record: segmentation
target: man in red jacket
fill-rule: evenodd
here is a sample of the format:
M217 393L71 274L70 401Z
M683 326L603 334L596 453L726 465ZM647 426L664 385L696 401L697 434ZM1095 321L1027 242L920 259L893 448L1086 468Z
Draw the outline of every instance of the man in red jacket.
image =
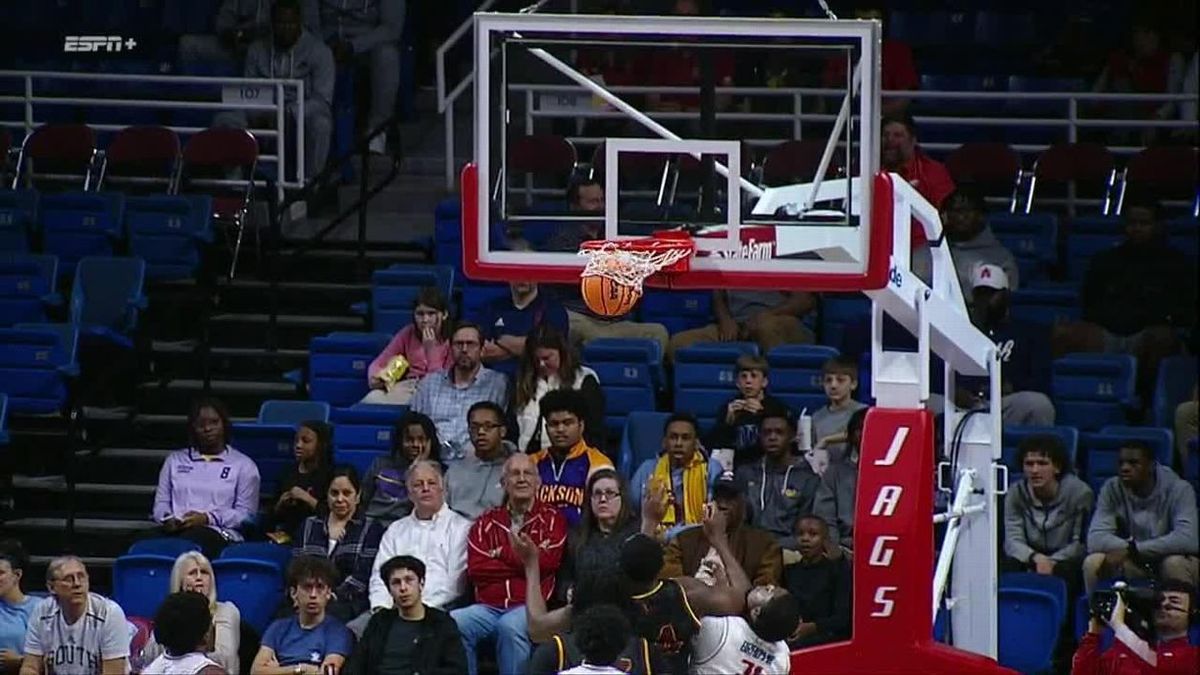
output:
M1073 660L1072 675L1194 675L1200 672L1200 647L1188 643L1189 620L1196 602L1194 588L1186 582L1169 580L1161 584L1158 594L1158 605L1153 619L1158 636L1157 644L1152 647L1124 624L1125 605L1119 599L1109 623L1116 638L1108 651L1100 652L1100 634L1104 627L1102 622L1094 618L1090 621L1088 633L1082 638Z
M480 641L492 638L496 640L496 656L500 675L518 675L525 671L531 648L525 609L526 583L523 561L511 548L510 534L524 534L537 545L542 596L548 599L554 590L556 572L562 560L567 532L566 522L557 509L536 499L540 483L537 469L528 455L518 453L509 458L504 466L500 482L505 496L503 505L485 511L473 524L468 535L468 558L467 575L474 589L476 604L450 612L461 634L467 657L468 675L478 675L476 648Z

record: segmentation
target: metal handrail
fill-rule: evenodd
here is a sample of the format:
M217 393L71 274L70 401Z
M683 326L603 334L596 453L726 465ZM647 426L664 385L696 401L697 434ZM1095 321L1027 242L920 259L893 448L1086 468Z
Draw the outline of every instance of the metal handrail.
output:
M437 49L435 63L438 105L439 114L444 112L447 106L451 104L473 80L475 72L473 68L461 82L457 84L448 97L446 90L446 70L445 63L447 54L467 33L473 25L473 17L468 16ZM475 11L487 11L495 4L496 0L485 0Z

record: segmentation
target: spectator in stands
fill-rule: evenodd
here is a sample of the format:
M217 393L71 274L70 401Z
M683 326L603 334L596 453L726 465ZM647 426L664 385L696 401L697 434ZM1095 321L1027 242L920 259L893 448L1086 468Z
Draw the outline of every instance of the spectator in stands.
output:
M396 609L376 612L371 618L361 639L343 670L346 675L369 675L377 673L403 673L460 674L468 667L461 637L456 623L445 611L424 602L423 593L426 580L426 565L419 559L410 555L398 555L384 562L379 571L380 579L385 582L390 598L389 607Z
M310 556L327 558L332 564L336 573L333 583L333 599L327 607L327 613L353 628L353 620L369 610L368 585L372 568L386 527L382 523L365 515L360 503L360 486L358 472L353 466L345 465L334 468L325 499L327 513L309 517L302 525L293 552L293 557Z
M508 381L506 376L483 366L481 362L484 335L478 324L460 323L452 334L451 343L454 365L446 370L432 373L421 379L410 410L428 415L434 421L445 447L441 459L447 464L463 459L470 450L470 435L467 428L467 421L462 412L478 401L489 400L503 407L507 400Z
M796 525L798 561L784 568L786 587L799 602L801 621L789 638L792 648L801 648L848 639L851 627L852 567L848 558L842 554L837 542L831 538L828 526L822 519L814 515L800 517Z
M212 619L208 599L200 593L189 591L168 594L154 616L154 638L165 650L145 668L145 673L189 673L195 675L224 675L237 672L236 668L231 670L209 658L205 652Z
M199 552L191 551L178 556L172 568L169 589L172 594L196 593L207 599L208 620L201 651L205 657L230 673L240 673L241 621L240 611L233 602L218 602L215 576L211 562ZM165 651L171 654L171 645L163 643L156 633L142 649L143 663L160 655Z
M670 353L699 342L726 342L738 340L756 342L762 353L768 353L774 347L784 344L813 342L813 335L801 322L801 318L816 307L815 295L801 291L738 291L719 289L713 293L713 305L716 323L678 333L670 338Z
M1078 352L1131 354L1138 358L1139 393L1150 398L1160 359L1176 352L1179 344L1174 331L1196 325L1196 271L1184 254L1171 246L1159 217L1159 204L1143 195L1128 196L1123 211L1125 239L1119 246L1095 254L1089 263L1082 288L1083 322L1055 326L1055 354Z
M711 433L709 444L714 455L723 454L717 451L733 450L733 458L721 457L725 470L732 470L733 466L754 461L759 456L758 428L765 410L772 408L785 408L785 404L767 393L769 365L764 357L752 354L742 354L736 361L736 386L739 394L722 406L716 417L716 425Z
M20 541L13 539L7 539L0 542L0 673L17 673L22 663L22 653L30 617L41 598L25 595L21 588L21 581L29 563L29 557Z
M1094 617L1089 620L1088 632L1083 636L1074 655L1071 672L1080 675L1103 673L1138 675L1192 675L1200 662L1200 646L1189 643L1189 620L1196 612L1196 586L1172 580L1160 585L1156 593L1156 607L1152 619L1157 643L1151 646L1125 623L1126 605L1119 601L1107 622ZM1114 631L1114 640L1111 647L1101 653L1102 639L1101 634L1106 624Z
M654 505L656 510L662 508L661 517L653 519L665 531L688 525L696 525L702 522L704 507L709 501L712 485L725 469L720 462L705 453L699 442L699 427L695 417L687 413L673 413L664 424L661 450L657 458L644 460L635 473L631 485L630 505L633 509L647 499L663 503Z
M275 620L269 625L262 638L261 646L251 669L251 675L284 675L290 673L322 675L331 667L336 674L352 651L354 637L342 622L326 613L337 574L331 562L323 557L303 556L292 560L287 571L288 593L297 613L293 616Z
M1200 389L1194 387L1191 400L1179 404L1175 411L1174 432L1176 443L1174 461L1180 469L1188 466L1189 445L1197 439L1200 425Z
M1000 267L1004 272L1008 281L1008 289L1017 290L1019 286L1019 269L1013 255L995 236L986 221L986 204L982 194L970 186L964 186L956 189L945 197L940 208L944 231L964 299L969 308L972 304L973 275L980 264L986 264ZM932 257L928 248L915 249L913 255L913 272L928 284L932 279Z
M124 612L116 602L90 591L89 574L82 561L74 556L62 556L52 560L47 567L47 586L52 596L37 604L31 616L23 648L24 659L20 671L20 675L38 675L86 673L128 673L130 636Z
M781 581L782 560L781 549L775 537L769 532L746 522L746 508L743 497L745 486L732 472L724 472L713 486L713 502L715 509L723 512L728 524L727 534L730 547L739 564L756 587L777 584ZM658 577L663 579L692 575L710 585L715 581L709 567L701 563L719 559L703 527L692 527L681 531L667 543L663 565Z
M1083 563L1084 581L1088 593L1094 590L1099 579L1117 576L1182 580L1195 585L1198 575L1200 544L1197 529L1197 507L1193 487L1168 468L1157 463L1152 447L1142 441L1129 440L1119 449L1119 475L1106 481L1101 490L1087 536L1088 554Z
M526 452L534 452L549 445L549 436L539 405L548 392L564 389L578 391L584 403L585 438L591 447L604 447L606 432L604 421L605 399L594 370L579 363L577 353L570 347L564 335L552 326L543 325L535 328L525 341L513 388L513 400L510 408L515 418L518 431L517 447Z
M331 478L332 464L332 426L316 419L302 423L298 428L295 437L293 449L297 464L286 470L280 480L279 494L272 516L272 527L268 527L268 538L280 544L290 544L305 520L316 513L321 502L325 498Z
M358 3L354 6L329 0L304 0L306 25L309 30L323 38L329 46L338 65L366 66L370 72L371 100L366 127L373 132L395 115L401 68L400 63L400 43L403 32L407 0L382 0ZM386 135L378 135L370 141L370 152L382 154L386 147Z
M587 408L585 399L578 391L567 389L558 389L545 394L540 403L541 415L550 443L543 449L530 455L540 476L539 501L558 508L566 520L569 528L580 521L582 507L585 501L585 488L588 476L597 469L614 466L609 458L585 440Z
M868 408L864 408L855 412L847 423L844 452L840 459L831 461L822 476L813 503L813 514L824 520L832 534L840 545L843 553L849 556L853 551L853 530L855 513L859 455L863 426Z
M596 578L619 573L618 561L621 543L630 536L639 532L654 535L659 522L645 516L639 518L636 508L637 502L631 494L625 478L613 468L602 468L593 472L587 480L586 497L580 522L569 533L565 558L558 575L558 585L564 598L571 598L576 586L589 583Z
M828 403L812 413L812 435L817 447L828 451L830 462L842 459L845 452L844 441L849 420L853 415L868 406L852 398L859 385L858 364L855 359L846 355L839 355L826 361L822 367L822 384Z
M799 517L811 514L815 495L821 479L804 458L796 453L796 419L787 408L768 411L761 421L759 435L763 455L759 462L741 466L735 471L744 488L744 496L749 505L749 522L775 536L780 545L786 548L793 548L796 523Z
M972 275L971 321L996 344L1002 367L1002 414L1005 425L1053 426L1056 415L1052 401L1044 392L1048 390L1047 376L1052 367L1051 356L1044 329L1012 318L1009 311L1011 295L1007 273L997 265L980 263ZM990 385L986 377L962 377L958 379L957 405L969 409L985 405L989 395Z
M414 513L393 523L384 534L370 576L370 604L373 612L393 607L390 589L380 572L385 563L400 554L411 554L421 559L426 568L422 596L424 604L444 610L467 592L467 539L471 521L449 508L445 501L445 484L440 466L435 462L424 460L413 463L407 474L408 489L414 500Z
M509 282L510 297L496 299L482 309L477 319L485 332L486 341L482 350L482 361L492 367L510 376L516 371L518 358L524 352L526 337L543 325L553 326L561 335L568 335L569 326L565 308L548 293L541 293L538 284L531 281Z
M884 171L898 174L935 207L941 207L945 198L956 188L945 165L925 154L918 145L918 135L915 122L908 113L895 116L884 116L881 126L882 142L881 164ZM919 227L913 227L913 245L925 242L923 230Z
M384 528L412 511L412 503L408 493L405 477L408 469L413 463L423 460L441 461L440 453L444 449L433 420L426 415L418 412L409 412L397 422L392 432L392 450L389 455L376 457L372 462L363 480L362 501L366 506L366 517L380 521Z
M425 286L414 300L413 321L398 332L368 368L368 378L371 391L362 399L362 403L408 405L414 396L419 380L430 373L449 368L452 364L449 334L451 326L447 301L439 289ZM396 361L403 357L403 366Z
M1150 17L1142 16L1132 23L1129 44L1112 52L1092 89L1097 92L1146 94L1168 94L1171 65L1171 55L1162 45L1161 32ZM1107 115L1123 119L1152 118L1163 108L1163 104L1151 102L1119 103L1107 102L1101 106ZM1146 129L1141 137L1135 140L1128 132L1113 134L1125 144L1153 141L1153 129Z
M919 89L920 80L911 46L903 41L888 37L886 21L885 4L872 4L871 6L855 8L854 18L861 20L875 20L881 23L884 36L880 46L880 89L886 91L902 91ZM821 86L828 88L845 88L847 81L847 59L843 56L826 59ZM883 115L894 117L903 115L908 108L911 101L908 97L885 96L882 100Z
M508 457L517 451L514 444L504 438L506 430L504 409L492 401L480 401L471 406L468 412L468 426L474 453L450 465L446 472L447 500L451 508L472 520L478 518L484 511L502 504L504 494L499 484L504 464Z
M260 477L254 461L228 444L231 427L229 415L224 405L216 399L202 398L194 402L188 416L188 427L191 445L168 456L160 471L153 507L153 517L160 525L155 535L178 536L198 543L207 557L214 560L229 542L244 539L240 529L258 513Z
M542 576L542 597L548 599L554 589L556 574L562 561L567 534L566 521L556 508L539 500L538 495L540 484L537 468L528 455L516 453L507 460L502 481L506 503L483 513L471 527L468 539L468 576L474 589L476 604L450 612L459 627L467 657L467 675L478 675L476 651L479 642L495 637L497 664L501 675L515 675L524 671L530 650L528 623L524 606L526 599L525 564L512 548L511 536L522 533L538 546L538 568Z
M1085 528L1095 504L1095 495L1090 487L1073 473L1070 458L1060 438L1050 435L1037 435L1023 439L1019 445L1016 462L1023 468L1024 479L1010 486L1004 502L1004 568L1061 577L1071 590L1068 597L1076 597L1085 550Z
M271 12L272 0L223 0L218 10L215 21L216 35L185 34L179 37L179 58L186 72L192 63L215 63L235 71L245 57L248 47L257 40L269 38L271 34Z

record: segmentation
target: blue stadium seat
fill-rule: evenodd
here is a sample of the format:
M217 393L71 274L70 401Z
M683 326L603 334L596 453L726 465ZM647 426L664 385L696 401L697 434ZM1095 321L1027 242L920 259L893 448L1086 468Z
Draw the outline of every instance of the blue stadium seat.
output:
M639 304L640 316L642 321L662 324L671 335L687 330L702 327L714 322L711 304L712 300L712 293L703 291L672 291L648 289Z
M1011 294L1012 317L1026 322L1051 326L1056 323L1079 320L1082 314L1079 299L1079 291L1076 286L1069 284L1048 284L1043 283L1033 286L1024 286Z
M832 347L817 345L783 345L773 349L768 353L767 358L770 368L768 379L768 392L795 410L815 410L828 402L824 393L822 368L826 361L838 355L838 350Z
M159 537L157 538L144 539L134 542L129 548L126 554L140 554L166 556L176 558L184 553L191 551L200 551L201 547L196 543L189 540L177 537Z
M39 226L43 234L43 251L58 256L63 269L73 269L79 260L87 256L112 256L123 237L123 217L125 198L121 193L96 193L69 192L41 196L39 207Z
M221 551L220 559L235 559L260 560L274 564L281 572L285 572L292 556L292 551L291 547L264 541L265 542L246 542L232 543Z
M1092 257L1098 253L1108 250L1120 244L1124 236L1120 218L1115 216L1094 216L1092 217L1078 217L1070 221L1066 243L1066 265L1068 278L1073 281L1082 281Z
M336 332L322 337L314 338L310 343L309 366L309 388L310 398L326 402L333 406L349 406L359 401L368 391L367 372L368 366L386 345L391 336L377 333L362 333Z
M185 279L194 277L200 265L203 248L213 241L212 220L212 198L206 195L128 197L125 209L125 225L129 234L130 252L146 261L148 278L155 281Z
M1154 451L1157 459L1160 463L1169 466L1173 455L1174 441L1174 435L1172 430L1168 428L1119 425L1108 425L1099 430L1098 435L1110 438L1117 438L1123 440L1139 440L1150 446ZM1088 443L1095 443L1096 434L1087 437Z
M629 413L622 436L617 465L618 470L627 478L631 478L633 474L645 460L656 457L662 449L663 428L672 413L649 411L636 411Z
M8 444L9 438L7 422L8 410L8 398L7 394L0 393L0 446L4 446Z
M358 404L351 407L333 409L332 420L335 426L334 439L335 456L345 452L357 452L364 451L376 454L390 452L392 447L392 437L394 425L409 411L409 406Z
M320 401L288 400L267 400L261 404L257 419L260 424L283 424L298 425L303 422L313 420L328 422L330 417L330 407L328 403Z
M0 190L0 251L26 252L31 250L29 239L38 222L39 193L35 190Z
M1032 436L1049 435L1059 437L1073 466L1077 460L1079 441L1079 432L1075 427L1063 426L1018 426L1004 425L1002 433L1002 459L1009 468L1011 475L1021 476L1023 468L1016 463L1018 446L1024 439Z
M1021 588L1041 591L1051 594L1055 598L1060 621L1065 621L1069 608L1068 589L1065 581L1059 577L1025 572L1007 572L1000 576L998 587L1002 589Z
M1058 421L1065 425L1077 426L1082 430L1095 430L1110 424L1123 424L1125 420L1125 408L1134 408L1138 405L1135 390L1136 362L1133 356L1112 354L1070 354L1054 361L1052 369L1052 388Z
M486 283L472 282L463 286L461 298L461 311L460 316L468 320L479 316L490 303L503 299L511 297L511 292L507 283Z
M113 584L113 598L129 616L154 616L159 606L169 593L169 583L175 557L155 554L126 554L115 559L112 572Z
M334 454L335 462L340 465L345 464L354 466L360 476L365 475L369 468L376 458L387 454L386 452L368 449L362 450L344 449L338 448Z
M1002 586L998 592L998 662L1003 666L1027 673L1033 673L1050 669L1062 621L1058 598L1049 592L1027 588L1006 588Z
M1058 257L1058 224L1057 217L1050 213L1013 214L1005 213L994 213L989 215L988 222L996 236L1013 254L1021 262L1024 258L1044 265L1056 264ZM1023 285L1033 280L1022 275Z
M821 344L844 350L846 346L846 331L848 326L861 321L870 315L871 301L859 292L854 294L822 294L820 301L819 339Z
M56 291L58 261L55 256L0 252L0 325L10 325L18 323L38 323L47 321L46 308L61 305L62 299Z
M612 435L620 433L630 412L655 410L656 391L662 388L665 382L665 375L662 365L661 345L656 340L629 338L599 338L586 343L583 353L583 361L596 372L605 396L606 427Z
M372 276L371 314L374 331L393 334L412 321L413 303L422 287L431 286L439 288L448 304L452 299L454 268L442 265L397 265L384 270L377 270Z
M674 394L675 410L682 412L688 412L696 416L700 423L702 432L706 433L713 425L719 407L736 394L735 362L740 355L746 353L758 354L758 348L755 343L741 342L723 343L701 343L679 350L675 354L675 377Z
M260 489L263 495L275 494L281 474L290 466L295 466L294 441L296 429L294 424L263 424L256 422L239 422L232 425L233 444L242 452L252 459L258 467L260 476Z
M127 348L133 348L132 336L137 327L140 310L146 307L148 301L143 293L146 263L137 258L87 257L79 261L73 284L69 310L70 321L80 327L81 334Z
M1168 428L1173 427L1175 410L1179 404L1190 399L1197 383L1197 357L1187 355L1178 355L1169 357L1160 362L1152 403L1152 423L1156 426Z
M213 562L219 600L232 602L238 607L242 621L248 624L261 634L276 614L284 597L284 573L275 562L256 559L222 558Z
M64 411L68 404L71 382L79 373L77 360L78 330L71 326L57 326L50 324L21 324L14 328L0 329L0 392L8 394L10 413L42 415Z
M1083 434L1081 441L1080 462L1083 466L1081 474L1097 492L1104 482L1118 474L1118 460L1120 447L1129 440L1140 440L1149 443L1161 461L1170 452L1171 432L1165 429L1116 427L1106 427L1102 431Z

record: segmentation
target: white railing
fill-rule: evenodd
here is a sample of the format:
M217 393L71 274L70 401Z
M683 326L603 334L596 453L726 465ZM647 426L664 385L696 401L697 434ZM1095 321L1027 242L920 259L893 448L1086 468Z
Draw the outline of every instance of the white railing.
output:
M237 111L267 113L273 117L275 128L247 128L258 140L281 137L280 130L289 128L287 93L294 91L295 114L294 163L292 172L285 171L291 156L287 142L277 141L275 154L260 154L259 162L276 165L276 184L281 198L283 189L303 188L305 171L304 136L304 84L301 80L283 79L91 73L38 71L0 71L0 86L17 79L22 85L22 95L0 95L0 103L22 104L23 112L21 119L0 118L0 126L22 130L27 134L47 120L44 110L56 106L77 106L131 109L178 110ZM65 96L60 93L64 84L85 80L91 82L111 82L146 86L143 90L129 86L119 97ZM163 99L163 91L175 92L180 84L222 88L222 100ZM117 131L130 125L107 123L87 123L94 129L101 131ZM167 127L181 134L192 134L209 127L172 125ZM272 102L256 102L258 98Z

